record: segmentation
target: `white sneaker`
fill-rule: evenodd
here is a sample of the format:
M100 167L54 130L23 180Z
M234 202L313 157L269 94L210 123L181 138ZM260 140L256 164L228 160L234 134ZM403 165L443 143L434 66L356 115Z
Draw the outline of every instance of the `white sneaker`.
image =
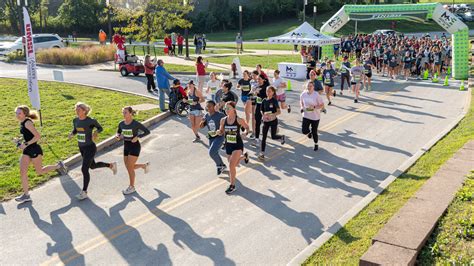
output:
M135 188L131 186L128 186L130 187L126 187L128 188L122 191L124 195L128 195L133 193L136 192Z
M150 168L150 162L146 162L145 165L144 172L145 174L149 173L150 169L149 166Z
M83 200L88 198L87 192L85 191L81 191L81 193L77 195L76 196L77 199L79 200Z
M111 167L112 165L111 169L114 175L118 174L117 173L117 163L115 162L113 163L111 163Z

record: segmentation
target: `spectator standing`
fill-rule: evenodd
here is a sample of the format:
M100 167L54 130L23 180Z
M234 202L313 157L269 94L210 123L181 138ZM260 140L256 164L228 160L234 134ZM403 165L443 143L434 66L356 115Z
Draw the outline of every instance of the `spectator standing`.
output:
M165 45L168 49L168 50L167 54L170 55L171 55L172 49L172 41L171 39L167 34L164 39L164 43Z
M200 56L198 56L196 60L196 76L198 84L198 89L202 94L204 84L206 79L206 72L205 68L208 66L208 62L207 61L205 65L203 62L203 58Z
M181 55L182 57L183 47L184 37L180 34L179 33L177 39L178 51L178 55Z
M145 57L145 61L144 65L145 69L145 75L147 79L147 88L148 92L158 92L154 80L154 73L156 66L156 64L150 59L150 55L147 54Z
M174 33L171 33L171 37L172 47L171 54L176 56L176 48L177 38L176 33L172 32Z
M207 43L206 39L206 35L204 33L202 36L202 50L205 51Z
M99 40L99 42L101 45L105 45L106 43L107 36L105 32L101 29L99 32L98 36Z
M170 75L166 70L164 67L164 61L160 59L155 70L156 77L159 90L159 105L162 112L166 111L165 106L165 92L168 96L169 98L170 89L170 85L169 80L174 80L175 78Z

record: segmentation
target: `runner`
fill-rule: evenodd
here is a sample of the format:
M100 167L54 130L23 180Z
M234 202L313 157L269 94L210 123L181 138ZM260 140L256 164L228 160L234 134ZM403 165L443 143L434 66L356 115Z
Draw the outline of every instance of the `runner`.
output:
M314 83L314 90L322 97L323 92L324 94L324 89L322 84L319 78L321 74L321 70L319 68L314 71L311 71L310 74L310 82ZM324 104L323 102L323 107L321 108L321 112L326 113L327 113L327 109L326 111ZM348 84L349 86L349 83Z
M261 161L265 159L264 155L266 146L266 141L269 129L271 129L271 138L274 140L281 140L281 145L285 145L285 135L278 135L277 133L278 125L278 121L277 116L281 114L281 111L279 107L277 99L275 97L276 93L276 89L272 86L268 86L266 90L267 97L263 100L261 106L261 110L263 122L262 140L261 147L261 152L258 157Z
M241 90L241 99L243 103L246 123L249 124L252 116L252 101L250 100L251 82L250 74L246 69L243 73L243 78L238 81L237 89Z
M194 143L201 142L201 139L199 135L199 127L202 117L203 109L200 103L205 101L204 97L201 91L195 87L193 80L190 80L187 85L188 102L190 105L189 119L191 122L191 128L195 136Z
M360 60L358 59L356 60L356 64L355 66L351 68L352 82L351 80L352 90L355 94L354 103L358 103L359 96L360 92L360 88L362 81L362 76L364 71L364 67L360 66Z
M328 101L328 105L331 105L331 95L336 96L336 93L334 89L333 91L334 83L334 79L337 75L336 71L333 68L332 62L330 59L328 62L327 60L326 68L323 72L323 80L326 96Z
M224 83L222 87L222 96L218 105L218 110L222 111L225 113L224 107L227 102L237 102L237 99L231 90L232 86L232 83L228 81Z
M131 194L135 192L135 178L136 176L135 169L144 169L145 174L149 172L149 167L150 163L148 161L144 164L137 164L137 161L140 155L141 147L139 139L144 137L150 134L150 131L142 124L134 119L136 112L131 106L127 106L122 109L124 120L119 123L116 136L117 140L124 140L124 163L127 169L129 177L129 186L121 192L125 195Z
M256 70L258 73L258 75L262 75L264 78L264 79L268 81L269 80L268 77L264 71L263 72L262 66L261 64L257 64L256 66Z
M210 76L210 79L207 83L207 88L206 92L208 96L208 99L215 101L216 99L216 95L217 91L220 86L220 82L221 81L217 80L216 74L213 72L211 72L209 76ZM210 94L210 98L209 96Z
M324 103L322 98L314 89L314 82L307 82L304 86L304 90L300 96L300 103L301 111L303 119L302 124L302 133L308 136L308 138L313 138L314 144L314 151L318 151L318 128L320 120L320 115L319 110L324 107Z
M342 61L340 70L341 76L341 86L340 95L343 95L344 85L345 81L347 82L348 90L350 87L350 74L351 64L348 60L348 57L346 56L343 57L343 63Z
M27 106L23 105L17 107L15 111L16 115L16 119L20 122L20 132L23 137L23 144L20 139L16 139L15 142L18 149L22 150L22 154L20 158L20 171L21 183L23 191L23 194L15 198L15 201L21 203L31 201L31 198L29 192L28 168L31 162L32 163L38 175L43 175L49 172L56 170L62 174L67 174L67 169L63 162L59 161L56 165L51 165L43 166L43 152L41 146L37 143L42 137L35 127L32 120L36 120L39 116L35 112L31 111Z
M254 145L259 147L259 139L262 121L261 104L263 100L267 97L266 92L266 90L269 85L268 80L267 81L263 75L259 75L257 81L258 81L258 85L255 92L256 97L255 118L255 141Z
M102 132L103 130L102 126L94 119L88 116L91 110L89 106L84 103L78 102L75 106L75 111L77 116L73 121L73 129L68 138L71 139L76 135L77 135L78 144L80 152L83 158L81 170L83 175L83 190L75 197L79 200L83 200L89 197L87 194L90 177L89 169L106 168L106 167L111 169L115 176L117 173L117 162L111 163L95 162L94 157L98 150L94 141L98 138L98 134Z
M368 91L372 90L371 89L371 85L372 69L374 66L372 60L368 57L367 56L363 66L364 68L364 74L363 81L364 89Z
M404 76L406 81L408 81L408 77L410 76L410 72L412 67L412 59L410 51L406 51L405 53L404 60L404 67L403 65L404 72Z
M396 79L396 73L397 61L398 55L396 50L394 50L389 56L389 63L388 61L389 67L389 74L390 80Z
M206 101L206 109L207 113L204 117L200 124L200 128L207 126L208 132L207 136L209 140L209 155L216 165L217 169L217 175L220 175L227 168L219 154L219 150L222 146L224 142L224 137L217 134L221 120L226 116L222 113L216 111L216 104L213 100Z
M285 81L280 77L280 71L275 69L274 73L274 77L272 81L272 86L277 89L276 94L276 98L281 105L281 109L287 109L288 113L292 112L291 111L291 106L286 104L286 95L285 90L287 86Z
M240 131L242 126L245 130L243 134L247 135L249 128L245 121L237 116L236 107L235 102L228 102L225 106L227 116L221 119L220 124L220 128L217 133L217 134L221 136L223 135L225 139L225 146L226 152L228 159L229 164L230 184L228 188L225 192L229 194L233 193L236 189L235 185L236 181L236 167L243 158L246 164L249 162L248 152L244 152L244 146Z

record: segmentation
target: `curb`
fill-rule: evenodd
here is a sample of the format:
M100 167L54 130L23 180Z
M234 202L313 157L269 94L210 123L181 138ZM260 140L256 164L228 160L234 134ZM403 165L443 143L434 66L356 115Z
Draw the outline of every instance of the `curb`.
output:
M440 140L449 133L452 129L458 125L460 121L464 118L468 111L471 100L471 90L474 79L469 79L469 87L466 91L468 95L464 104L462 113L444 130L442 131L403 163L396 170L359 202L348 211L332 225L317 238L308 246L305 248L290 261L286 264L292 266L297 266L301 265L318 249L334 235L348 222L353 218L389 186L393 181L406 171L426 152Z

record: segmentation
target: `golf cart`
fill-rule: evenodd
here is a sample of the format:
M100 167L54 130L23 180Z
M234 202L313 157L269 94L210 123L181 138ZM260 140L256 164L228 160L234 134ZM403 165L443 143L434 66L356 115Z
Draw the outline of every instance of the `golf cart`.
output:
M139 58L135 55L125 55L125 60L121 62L119 62L119 70L122 76L127 76L131 73L135 76L137 76L145 72L145 69L143 64L143 60L137 59Z

